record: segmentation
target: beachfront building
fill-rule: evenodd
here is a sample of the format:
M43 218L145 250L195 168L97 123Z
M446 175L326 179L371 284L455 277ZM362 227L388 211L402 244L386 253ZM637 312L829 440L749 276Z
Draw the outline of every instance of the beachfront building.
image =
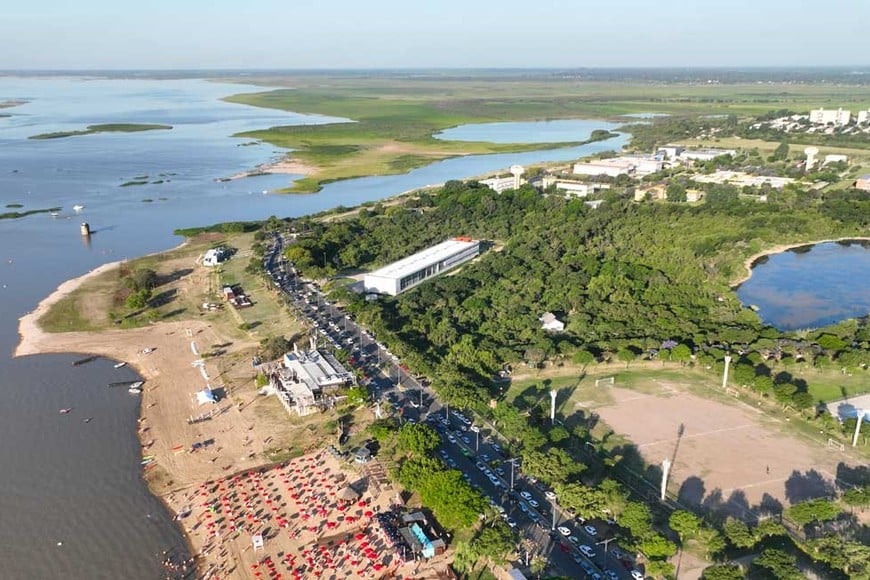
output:
M836 127L840 127L848 125L851 118L851 111L840 108L836 110L828 110L821 108L810 111L809 118L810 122L814 124L828 125L832 125Z
M326 396L340 388L350 386L355 383L354 375L346 370L331 354L314 349L303 351L294 348L293 352L284 354L281 367L273 371L269 376L271 389L276 393L287 411L302 416L315 411L323 403Z
M476 257L480 252L480 241L465 237L456 237L416 253L363 276L365 292L395 296L423 282Z
M202 260L202 264L205 266L213 267L218 265L229 257L229 251L225 248L220 247L210 249L206 252Z

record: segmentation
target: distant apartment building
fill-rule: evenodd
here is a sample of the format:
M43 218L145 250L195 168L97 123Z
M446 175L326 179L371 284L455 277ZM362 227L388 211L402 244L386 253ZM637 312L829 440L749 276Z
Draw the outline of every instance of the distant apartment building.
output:
M457 237L448 240L383 267L364 276L364 287L366 292L395 296L421 283L426 280L474 258L480 253L480 242L471 238Z
M810 111L809 119L811 123L825 125L832 125L836 127L840 127L848 125L851 118L851 111L840 108L836 110L828 110L821 108Z

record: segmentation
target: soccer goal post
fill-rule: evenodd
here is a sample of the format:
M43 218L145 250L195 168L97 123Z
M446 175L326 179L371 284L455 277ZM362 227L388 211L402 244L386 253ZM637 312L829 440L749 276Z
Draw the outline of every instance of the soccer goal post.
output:
M595 387L604 386L613 386L615 383L615 379L614 375L609 377L601 378L595 380Z
M730 387L726 387L726 393L730 396L737 398L739 398L740 394L738 390Z
M840 451L845 451L845 444L842 443L832 438L828 438L827 445L828 448L834 448Z

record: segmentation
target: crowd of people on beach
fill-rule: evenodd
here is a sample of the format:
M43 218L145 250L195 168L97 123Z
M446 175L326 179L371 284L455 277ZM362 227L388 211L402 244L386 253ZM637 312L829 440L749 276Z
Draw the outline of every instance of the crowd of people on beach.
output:
M322 451L314 455L304 456L274 467L257 469L203 484L179 498L191 514L182 520L199 547L200 576L214 580L236 577L267 578L271 580L338 577L377 578L393 574L403 564L379 532L374 518L381 509L372 497L348 491L345 475L335 466L335 460Z

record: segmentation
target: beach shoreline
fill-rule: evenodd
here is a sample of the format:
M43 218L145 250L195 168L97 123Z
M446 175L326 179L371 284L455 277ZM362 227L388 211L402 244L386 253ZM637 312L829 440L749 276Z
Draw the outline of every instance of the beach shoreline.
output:
M226 178L221 179L218 181L229 180L235 180L265 174L281 174L307 176L313 175L317 171L316 167L304 163L290 156L266 163L260 164L253 169L237 173Z
M804 247L817 245L825 243L835 243L853 241L859 242L866 241L870 241L870 237L854 236L847 236L838 238L783 244L778 244L764 250L751 255L744 260L745 273L735 281L729 283L730 289L735 290L751 278L753 272L753 268L760 259L794 249Z

